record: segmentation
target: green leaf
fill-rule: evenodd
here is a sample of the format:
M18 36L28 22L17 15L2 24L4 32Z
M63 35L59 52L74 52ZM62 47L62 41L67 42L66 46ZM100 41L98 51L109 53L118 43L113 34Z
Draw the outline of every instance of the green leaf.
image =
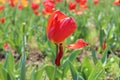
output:
M76 60L76 58L78 55L78 53L79 55L81 50L74 50L70 55L68 58L69 61L73 61L75 58Z
M98 60L97 57L95 50L92 48L91 47L92 53L92 57L95 65L96 65Z
M14 58L12 54L13 53L6 53L6 58L4 66L4 68L8 70L9 72L14 73Z
M91 62L90 61L87 56L85 56L82 64L82 69L84 76L85 74L85 79L88 79L89 76L92 71L93 67Z
M6 75L10 77L11 80L15 80L14 71L14 66L15 68L14 64L15 66L14 62L14 58L12 54L13 53L6 53L6 58L4 66L4 68L7 72L6 71ZM9 79L9 78L8 77L8 79Z
M53 78L54 72L54 66L47 65L45 68L45 70L49 79L50 80L54 79Z
M93 69L87 80L99 80L99 79L103 74L104 76L104 71L105 73L103 66L102 68L102 63L100 61L95 65L97 66L93 67Z
M26 60L26 54L24 52L22 55L20 66L20 80L27 80L25 78L26 74L26 70L25 66Z
M76 68L71 64L73 63L69 62L70 69L72 76L73 80L86 80L81 76L80 76L76 70Z
M34 69L32 72L30 80L41 80L41 79L45 66L41 66L38 70Z
M5 80L3 74L5 73L2 73L3 65L4 64L0 63L0 80Z
M103 53L103 55L101 61L103 65L106 65L107 61L107 54L108 50L107 47Z

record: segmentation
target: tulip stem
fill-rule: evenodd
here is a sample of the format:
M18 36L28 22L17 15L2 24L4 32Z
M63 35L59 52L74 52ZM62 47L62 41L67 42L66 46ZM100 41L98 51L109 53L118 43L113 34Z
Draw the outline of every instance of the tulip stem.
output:
M56 80L56 77L57 67L56 64L54 70L53 79L51 80Z
M62 70L62 80L64 80L64 67Z

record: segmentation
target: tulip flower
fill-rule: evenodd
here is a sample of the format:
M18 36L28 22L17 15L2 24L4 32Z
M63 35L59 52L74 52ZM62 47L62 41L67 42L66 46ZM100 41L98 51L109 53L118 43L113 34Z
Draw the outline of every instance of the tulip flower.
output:
M18 9L21 10L22 10L23 7L22 4L18 4Z
M10 4L8 4L12 7L15 7L15 3L14 0L10 0Z
M37 10L39 8L39 4L34 2L31 3L31 7L33 10Z
M55 5L53 1L45 0L43 3L44 7L45 8L43 8L45 12L50 13L52 13L54 11L54 7Z
M94 0L94 4L97 5L98 5L98 0Z
M4 5L0 5L0 11L1 11L5 8Z
M53 42L55 43L59 43L63 42L66 38L67 37L72 34L75 30L76 28L76 24L74 19L70 17L68 17L64 14L59 11L55 11L51 16L49 19L46 31L47 33L48 38Z
M113 4L118 6L119 4L120 6L120 0L115 0Z
M69 2L68 6L70 10L74 10L76 7L76 3L74 2Z
M69 17L62 13L62 12L58 10L54 12L53 12L50 17L48 21L47 28L46 27L46 32L47 36L49 39L50 40L54 43L56 44L58 49L56 50L58 50L55 60L55 64L58 66L60 66L60 61L63 55L63 46L62 42L74 32L76 28L76 24L75 20L71 17ZM73 45L78 47L75 47L72 49L76 48L80 48L87 45L87 43L83 45L83 43L79 42L82 44L75 43L75 45ZM70 48L71 46L71 48L74 47L69 45L68 47Z
M8 49L9 48L9 44L7 43L4 44L4 49Z
M78 3L81 1L79 0L74 0Z
M85 5L87 1L88 0L80 0L80 3L81 5Z
M0 18L0 23L4 23L5 22L5 18Z

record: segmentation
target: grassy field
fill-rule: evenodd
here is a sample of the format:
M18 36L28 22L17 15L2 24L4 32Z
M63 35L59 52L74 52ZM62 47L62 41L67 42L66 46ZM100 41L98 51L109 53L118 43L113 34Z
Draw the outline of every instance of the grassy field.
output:
M120 80L120 31L120 0L0 0L0 80Z

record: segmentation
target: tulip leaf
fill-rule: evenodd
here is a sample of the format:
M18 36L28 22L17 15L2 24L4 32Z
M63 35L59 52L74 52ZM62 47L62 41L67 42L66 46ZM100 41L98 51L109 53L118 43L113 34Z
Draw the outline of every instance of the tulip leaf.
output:
M25 80L26 70L25 64L26 60L26 55L27 54L23 53L21 58L20 69L20 78L21 80Z
M70 70L72 75L72 79L75 80L86 80L81 76L80 76L76 70L76 68L71 64L73 63L69 62Z
M73 61L75 58L76 60L76 58L80 53L81 50L74 50L70 55L68 58L69 61Z
M81 69L85 77L85 79L88 79L88 77L92 71L93 67L91 62L90 61L86 55L83 60L82 67L82 69ZM88 67L88 65L89 65L89 66Z
M4 66L5 71L6 69L6 75L10 77L11 80L15 80L14 73L14 66L15 68L14 63L14 58L12 54L13 53L6 53L6 60ZM8 79L9 79L9 78L8 77Z
M14 58L12 54L13 53L6 53L6 60L4 66L4 68L8 70L9 72L13 73L14 71Z
M95 66L94 68L93 66L93 69L89 76L87 80L99 80L99 78L103 76L105 72L103 66L102 68L102 63L99 61Z
M54 73L53 70L54 72L54 67L49 65L48 64L45 68L46 73L49 79L50 80L54 79L53 78Z
M4 80L4 77L2 72L3 66L3 65L4 64L0 63L0 80Z
M98 60L95 50L92 48L91 47L92 52L92 56L94 64L96 65Z
M32 72L30 80L41 80L41 79L45 66L41 66L38 70L34 69Z
M107 47L103 53L102 59L101 60L103 65L105 65L107 62L107 56L108 50Z

